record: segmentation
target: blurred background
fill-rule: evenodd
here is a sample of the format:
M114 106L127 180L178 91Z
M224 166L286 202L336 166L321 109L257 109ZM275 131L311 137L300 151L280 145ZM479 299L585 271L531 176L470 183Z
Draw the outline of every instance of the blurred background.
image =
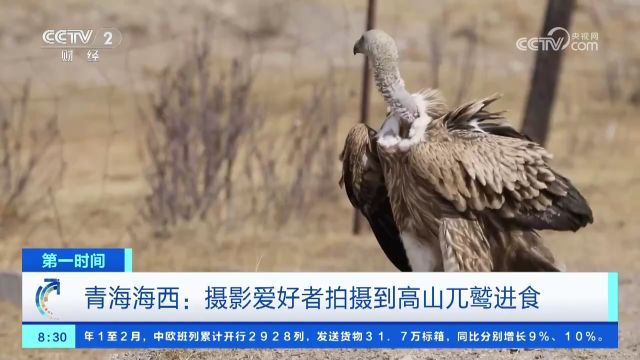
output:
M352 233L353 210L338 183L340 168L338 158L347 130L359 120L363 57L353 57L352 47L365 28L367 0L167 1L0 0L0 281L0 359L61 357L64 352L20 352L20 313L14 289L19 286L20 250L24 247L133 247L135 271L394 271L365 224L359 236ZM565 50L546 145L555 156L553 166L572 180L592 205L596 223L576 233L543 233L546 242L569 271L620 271L622 345L638 352L639 335L625 335L625 321L639 331L637 280L640 232L640 125L637 113L640 108L640 2L631 0L578 1L574 7L570 33L598 33L596 51ZM440 87L451 106L500 91L505 96L491 108L504 111L517 129L521 126L537 52L517 50L516 40L540 35L547 5L542 0L377 1L376 26L394 36L400 49L402 73L410 90ZM84 51L75 51L73 62L62 62L60 50L42 49L42 32L47 29L96 29L105 27L119 28L124 40L115 50L101 50L98 62L88 62ZM385 113L380 96L372 90L369 124L378 128ZM106 352L77 352L78 357L104 356Z

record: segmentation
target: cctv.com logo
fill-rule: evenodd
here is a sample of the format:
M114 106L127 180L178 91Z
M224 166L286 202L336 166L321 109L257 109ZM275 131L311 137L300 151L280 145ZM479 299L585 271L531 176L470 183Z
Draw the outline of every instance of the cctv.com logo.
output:
M561 51L569 48L574 51L598 51L598 32L575 33L571 34L568 30L562 27L555 27L548 32L546 37L537 37L529 38L525 37L519 38L516 42L517 49L521 51ZM557 34L554 38L553 34Z

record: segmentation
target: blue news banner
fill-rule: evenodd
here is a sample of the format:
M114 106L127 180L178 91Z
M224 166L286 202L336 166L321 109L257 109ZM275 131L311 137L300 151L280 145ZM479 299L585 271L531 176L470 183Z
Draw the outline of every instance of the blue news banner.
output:
M618 273L559 273L555 274L509 273L159 273L132 273L132 249L23 249L23 348L618 348Z
M33 335L40 338L30 347L113 348L617 348L618 323L375 323L293 323L285 322L263 323L112 323L75 323L66 331L66 325L55 325L48 330L49 325L26 323L22 326L32 326L42 329Z

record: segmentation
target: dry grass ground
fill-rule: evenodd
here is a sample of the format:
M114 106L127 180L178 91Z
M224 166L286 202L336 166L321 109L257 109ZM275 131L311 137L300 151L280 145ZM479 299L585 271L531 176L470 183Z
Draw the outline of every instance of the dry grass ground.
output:
M356 121L360 58L350 56L351 45L362 28L364 1L336 1L262 2L285 7L270 14L257 1L198 1L189 4L117 1L99 4L80 1L45 2L0 0L0 98L10 99L25 80L31 79L34 93L33 115L58 111L66 166L62 183L37 211L6 219L0 230L0 271L20 271L20 248L29 246L128 247L134 248L134 271L394 271L370 233L350 235L352 209L341 193L314 200L306 213L275 229L260 217L236 218L228 224L190 222L175 229L169 238L157 239L139 215L147 190L143 129L136 107L153 83L153 76L161 67L178 59L186 37L204 12L215 15L217 22L212 37L220 65L243 51L237 27L273 34L263 41L254 62L260 71L252 96L269 110L268 131L286 141L286 131L310 96L312 85L322 80L330 63L337 75L339 88L346 94L346 111L339 120L335 146L339 148L346 130ZM427 359L485 358L490 359L637 358L639 347L640 227L637 216L640 211L640 126L637 107L629 100L640 82L640 47L635 39L640 29L640 6L632 2L612 1L605 4L580 0L573 31L600 33L598 53L567 52L548 147L556 155L554 166L575 183L592 205L596 223L577 233L545 233L546 242L571 271L620 271L621 352L555 351L486 352L480 351L247 351L135 353L125 358L206 359L346 358ZM543 2L494 0L485 2L463 1L406 1L380 2L378 25L396 36L404 54L402 68L411 90L430 85L432 55L427 51L428 25L441 20L446 7L453 9L440 31L447 41L439 85L452 100L465 83L466 98L484 96L497 91L506 95L495 107L505 109L517 125L525 100L533 54L515 50L515 39L537 34L543 11ZM117 26L126 38L120 49L106 52L98 64L87 64L81 57L71 64L61 64L57 54L39 49L39 32L44 28L69 24ZM75 359L109 357L112 351L25 351L20 349L20 312L13 304L0 303L0 359ZM454 33L477 20L480 37L473 79L458 79L466 42ZM374 95L373 115L383 115L379 98ZM316 180L337 186L337 178ZM609 83L616 89L610 99ZM61 96L57 105L50 97Z

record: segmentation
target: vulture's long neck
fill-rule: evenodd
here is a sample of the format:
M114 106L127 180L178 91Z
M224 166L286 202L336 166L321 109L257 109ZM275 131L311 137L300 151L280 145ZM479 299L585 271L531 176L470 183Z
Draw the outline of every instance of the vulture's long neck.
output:
M390 107L391 111L399 114L401 118L409 122L414 121L417 107L413 98L410 93L406 90L404 82L400 74L397 59L388 57L385 57L372 60L372 66L375 82L378 90L384 98L386 104Z

